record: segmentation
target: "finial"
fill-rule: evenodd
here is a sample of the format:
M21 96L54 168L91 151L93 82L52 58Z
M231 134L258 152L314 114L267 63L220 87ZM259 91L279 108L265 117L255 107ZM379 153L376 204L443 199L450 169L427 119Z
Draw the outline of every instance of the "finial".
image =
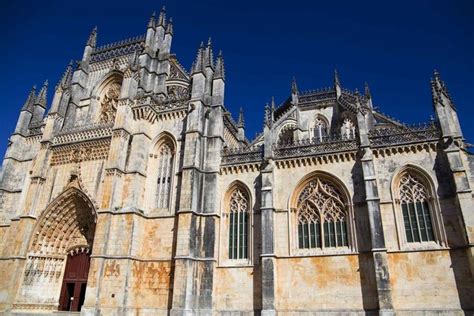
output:
M339 75L337 69L335 69L334 72L334 85L336 86L340 86L340 82Z
M159 18L158 16L158 21L157 25L159 26L163 26L163 27L165 26L166 18L166 9L164 5L160 11Z
M298 93L297 82L296 84L296 79L297 78L293 77L292 84L292 92L293 94L297 94Z
M360 95L357 87L355 90L355 93L354 93L356 96L357 97L361 96Z
M272 96L271 101L271 106L272 112L275 111L275 101L274 96Z
M225 79L225 72L224 61L222 51L219 51L218 56L216 60L215 66L214 77L215 79L220 78Z
M164 33L169 34L173 35L173 19L170 17L168 21L167 28L166 27L166 32Z
M211 46L212 44L212 40L210 36L208 39L207 46Z
M212 46L212 42L211 37L209 37L206 48L205 47L204 54L204 66L207 67L214 67L214 60Z
M366 81L365 84L365 96L370 99L371 99L371 95L368 83Z
M95 26L91 32L90 34L86 45L94 48L96 47L97 39L97 26Z
M244 117L244 112L243 107L240 107L239 117L238 122L239 127L243 127L245 126Z
M34 103L36 96L36 85L33 85L24 104L22 108L22 110L24 110L32 112L33 103Z
M153 28L155 25L155 19L156 13L154 10L149 20L148 24L148 28Z

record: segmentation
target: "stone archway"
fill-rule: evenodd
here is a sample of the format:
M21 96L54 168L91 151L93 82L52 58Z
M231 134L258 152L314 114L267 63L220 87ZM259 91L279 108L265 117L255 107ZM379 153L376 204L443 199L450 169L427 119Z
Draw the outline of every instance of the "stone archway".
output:
M80 296L85 294L85 284L87 280L89 257L91 250L95 231L96 213L93 204L87 196L81 189L77 179L72 179L66 190L49 205L38 220L33 233L27 257L23 276L14 308L18 309L39 310L56 310L61 309L80 310L81 305L77 300L73 306L60 301L67 288L65 270L68 266L70 276L75 274L74 267L78 268L77 274L81 275L77 282L82 282L79 287L83 286L83 290L79 289L73 299L80 300ZM84 276L84 270L80 273L80 269L86 270Z

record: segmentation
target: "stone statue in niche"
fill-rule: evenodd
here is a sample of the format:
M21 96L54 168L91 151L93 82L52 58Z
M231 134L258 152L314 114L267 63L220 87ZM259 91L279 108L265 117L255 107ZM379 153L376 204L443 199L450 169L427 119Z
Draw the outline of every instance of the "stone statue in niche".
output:
M114 122L116 113L118 100L120 93L121 86L117 83L112 83L106 88L106 92L103 95L101 99L101 110L99 122L102 123L109 123Z

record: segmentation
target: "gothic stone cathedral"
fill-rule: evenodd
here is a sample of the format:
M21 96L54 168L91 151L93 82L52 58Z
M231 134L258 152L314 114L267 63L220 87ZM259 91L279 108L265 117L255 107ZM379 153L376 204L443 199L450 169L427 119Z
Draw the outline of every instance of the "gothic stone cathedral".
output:
M211 43L201 46L189 74L170 50L174 30L163 9L158 17L151 17L144 36L96 47L97 30L92 30L80 62L69 65L55 89L53 101L47 111L47 83L37 93L33 88L21 110L4 159L0 179L0 311L9 314L79 311L85 315L294 315L307 314L338 315L463 315L474 311L474 205L472 191L474 184L474 156L467 152L456 109L440 75L435 72L431 85L435 119L427 124L408 126L381 113L374 105L368 86L363 94L343 88L336 72L332 88L300 92L294 80L287 100L277 107L273 101L266 107L263 132L251 141L245 137L243 113L235 122L224 104L225 76L222 54L214 58Z

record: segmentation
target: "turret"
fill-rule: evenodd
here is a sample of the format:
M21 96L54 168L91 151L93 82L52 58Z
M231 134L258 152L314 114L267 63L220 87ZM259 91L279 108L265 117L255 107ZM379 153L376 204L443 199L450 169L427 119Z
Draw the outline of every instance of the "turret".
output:
M29 124L30 124L33 115L34 109L34 103L36 99L36 86L33 86L20 112L20 113L14 133L16 133L24 135L27 133Z

